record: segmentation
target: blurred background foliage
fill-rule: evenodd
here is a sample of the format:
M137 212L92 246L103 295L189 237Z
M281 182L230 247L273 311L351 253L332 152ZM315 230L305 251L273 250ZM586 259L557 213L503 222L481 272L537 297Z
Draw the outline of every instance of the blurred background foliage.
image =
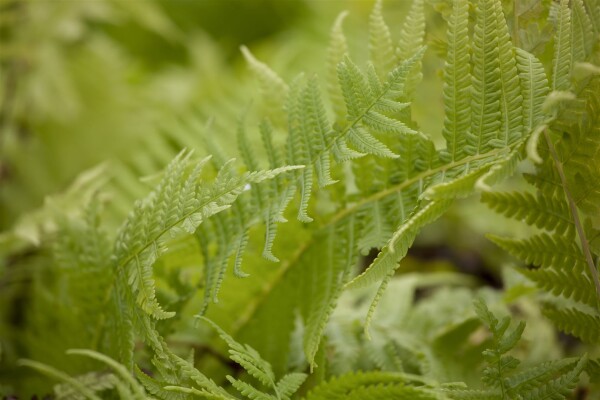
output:
M0 7L1 144L0 228L7 229L25 212L42 206L45 196L64 190L81 171L92 167L105 160L143 164L135 150L173 120L189 121L192 117L202 125L212 118L214 137L226 150L235 145L233 141L237 119L257 97L257 86L248 73L238 48L244 44L288 80L303 70L308 73L321 72L330 25L340 11L347 9L350 13L345 29L356 52L365 45L364 31L357 29L367 17L372 5L370 1L186 0L143 1L1 0ZM424 90L422 109L417 106L416 117L426 123L438 119L424 116L441 111L441 98L430 98L435 91ZM392 30L398 27L408 2L390 2L385 8ZM163 165L138 165L140 175L155 172ZM436 74L433 64L425 74Z

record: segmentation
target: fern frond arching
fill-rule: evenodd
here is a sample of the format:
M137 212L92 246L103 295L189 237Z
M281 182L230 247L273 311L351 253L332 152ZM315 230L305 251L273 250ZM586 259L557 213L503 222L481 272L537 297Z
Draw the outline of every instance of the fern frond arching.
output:
M166 233L176 234L180 231L191 234L206 219L228 208L243 191L247 184L259 183L264 180L273 178L283 172L290 170L289 166L267 171L253 171L237 177L231 170L231 162L222 167L215 182L207 186L199 182L200 172L209 159L203 159L188 175L187 170L190 164L189 157L182 153L168 167L161 182L145 201L138 203L119 232L115 254L118 269L126 271L131 290L136 296L136 303L147 313L158 319L170 318L174 314L163 311L156 299L151 267L165 249L161 240Z

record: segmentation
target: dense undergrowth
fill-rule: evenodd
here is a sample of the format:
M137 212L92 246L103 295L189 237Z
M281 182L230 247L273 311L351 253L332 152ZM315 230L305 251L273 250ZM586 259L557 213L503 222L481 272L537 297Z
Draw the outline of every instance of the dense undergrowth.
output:
M92 2L2 0L1 4L3 48L0 52L2 155L0 263L0 395L25 397L156 399L600 399L600 282L597 271L600 254L600 4L599 0L524 1L476 0L392 2L265 2L260 12L243 1L190 3L98 1ZM221 26L213 22L216 17L230 19Z

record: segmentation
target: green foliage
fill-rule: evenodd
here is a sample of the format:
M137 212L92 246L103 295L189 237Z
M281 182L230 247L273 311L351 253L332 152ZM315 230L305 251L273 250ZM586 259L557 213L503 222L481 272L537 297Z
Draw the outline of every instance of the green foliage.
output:
M194 54L196 42L186 44L187 57L203 65L176 77L145 71L119 78L151 84L151 93L173 78L178 91L202 75L206 107L196 107L191 94L171 100L149 95L152 117L127 109L124 126L149 125L148 135L126 138L134 145L106 167L85 171L69 190L49 199L41 209L25 214L0 236L0 287L7 285L0 329L3 350L0 366L17 383L1 391L48 390L54 380L56 398L189 399L317 400L322 399L567 399L582 381L593 390L597 376L600 321L598 263L600 256L600 78L598 63L598 0L564 0L551 7L544 2L510 6L499 0L435 2L413 1L396 30L383 2L376 1L368 17L367 57L355 57L354 36L363 36L342 11L331 29L325 79L281 64L312 52L289 49L266 64L260 46L241 46L241 54L258 84L260 96L247 106L252 93L201 44L201 55ZM109 1L101 6L63 5L79 17L76 24L117 49L119 34L103 25L120 6L173 50L184 37L159 4L123 6ZM482 218L470 211L468 220L456 221L456 212L478 193L491 210L525 224L528 237L512 238L518 228L505 220L500 227L488 215L460 246L453 242ZM20 102L15 112L1 114L0 127L8 129L6 163L35 176L43 164L17 160L19 122L27 110ZM488 238L527 266L517 266L518 277L505 272L505 292L485 288L482 279L497 280L504 261L475 238L490 231ZM440 112L439 132L426 132L418 115L427 107ZM432 263L417 255L432 243L455 255ZM2 198L14 211L21 207L10 194L26 192L27 184L12 182ZM566 350L556 339L554 327L587 343ZM67 65L69 51L61 40L47 42ZM465 247L480 257L474 278L464 257ZM70 84L34 75L29 78L69 92ZM41 139L52 109L35 113ZM18 47L30 42L9 25L11 43ZM434 101L424 107L420 87L435 88ZM42 381L11 365L17 362L48 377ZM18 94L34 102L40 86ZM525 332L525 322L513 323L512 312L519 315L535 328ZM12 315L11 306L24 314L20 320ZM96 58L82 57L83 69ZM59 186L65 172L48 186ZM553 31L552 40L539 37ZM210 82L224 82L209 90ZM214 341L213 329L223 341Z
M479 318L492 334L491 346L482 353L487 365L483 371L482 381L488 389L482 391L478 390L450 390L450 398L463 399L477 398L494 399L511 399L515 398L530 399L544 398L561 399L566 399L578 382L580 374L584 371L588 360L585 355L579 359L565 359L541 364L519 372L514 372L520 361L507 353L517 345L525 328L525 324L521 321L516 327L510 328L512 318L506 317L499 320L488 308L482 298L477 298L475 302L475 309Z

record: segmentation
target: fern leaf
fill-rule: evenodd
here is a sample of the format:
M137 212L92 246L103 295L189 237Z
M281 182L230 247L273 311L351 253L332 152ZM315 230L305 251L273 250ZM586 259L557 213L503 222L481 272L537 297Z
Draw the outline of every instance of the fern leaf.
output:
M569 0L561 0L559 8L557 12L557 22L554 47L554 57L552 73L552 89L560 91L568 90L570 87L570 79L571 61L572 57L571 52L572 41L571 40L571 12L569 6Z
M163 311L156 299L151 267L165 249L161 238L168 233L172 235L180 232L193 233L203 220L228 208L242 192L248 183L259 183L291 169L285 166L276 170L251 172L241 176L235 176L231 170L231 163L226 164L220 171L215 182L209 185L202 185L197 181L201 169L208 159L203 160L187 177L185 172L189 165L189 158L182 153L168 167L161 182L145 201L137 203L129 217L121 229L116 242L118 245L115 251L118 269L127 271L129 284L136 295L136 302L145 312L159 319L170 318L174 314Z
M362 230L358 244L361 253L366 255L372 248L379 248L383 245L382 240L385 240L393 235L393 231L385 214L386 208L381 202L377 201L366 212L370 214Z
M579 361L575 367L569 372L539 387L527 392L522 393L521 395L524 400L545 399L554 399L559 400L566 399L573 391L580 379L580 375L584 370L587 363L587 357L583 356Z
M457 198L465 197L472 194L475 184L489 171L485 168L479 168L468 172L447 182L440 182L442 183L432 185L422 193L423 198L430 200Z
M376 70L379 77L385 77L388 72L392 69L396 62L391 35L388 27L384 20L382 13L382 0L376 0L375 4L369 18L369 48L370 58Z
M376 307L391 278L399 266L399 262L405 255L420 229L427 224L435 220L447 210L453 201L442 200L440 201L431 201L421 208L404 223L395 233L370 266L364 272L347 284L348 287L353 288L367 287L376 282L381 281L381 283L372 302L367 315L365 325L365 330L368 334L368 329Z
M277 260L272 252L272 248L276 234L277 228L276 222L287 222L283 214L289 203L292 199L295 189L292 185L286 186L282 178L278 176L271 181L269 193L270 203L268 214L267 230L263 255L266 259L273 260ZM268 121L264 120L261 124L260 129L262 140L269 162L269 168L274 169L283 165L282 158L278 149L274 146L272 128ZM276 202L272 201L273 197L280 200Z
M573 0L572 5L572 21L571 25L572 53L571 57L572 65L575 65L576 63L585 61L592 50L594 43L594 28L584 5L583 0Z
M400 385L405 383L406 381L402 374L377 371L371 372L355 372L333 378L329 381L325 382L311 390L304 400L310 400L331 399L329 400L344 399L351 392L357 388L362 387L367 387L376 386L382 384L396 384Z
M19 365L31 368L45 375L63 382L68 385L69 385L90 400L101 400L101 398L95 394L93 390L89 389L85 384L70 376L64 372L44 364L31 360L21 359L18 363Z
M304 270L307 274L302 283L303 293L312 300L304 307L305 326L304 351L311 368L315 368L315 359L326 324L345 283L352 267L356 264L356 227L354 218L350 218L344 223L337 227L331 227L325 232L324 237L319 237L319 246L308 253L304 262L311 266ZM323 255L330 268L324 269L319 267Z
M258 390L251 385L247 383L234 378L230 376L226 376L227 380L231 383L234 388L240 392L243 396L248 398L252 400L277 400L276 396L269 395Z
M483 0L478 2L476 10L476 20L474 29L473 46L472 96L471 103L472 110L471 123L471 129L467 136L467 144L465 148L469 154L479 154L490 149L493 142L501 125L500 119L501 115L499 103L501 94L501 78L499 62L498 30L496 12L496 1Z
M375 283L380 281L394 271L397 267L397 261L404 256L416 234L419 229L439 216L448 208L451 202L437 201L430 201L426 206L422 207L404 223L398 229L373 263L368 267L366 271L347 284L348 288L356 288L367 287Z
M348 15L348 11L343 11L337 17L331 30L327 61L327 78L328 83L327 88L332 105L335 117L337 123L343 123L345 116L345 105L343 96L340 88L337 84L337 67L339 63L343 61L348 52L348 46L343 31L342 25L344 20Z
M481 196L482 202L486 204L495 211L509 218L513 218L525 222L526 224L535 226L540 229L544 229L550 232L556 232L566 237L574 239L575 233L574 225L569 213L568 205L562 199L558 199L554 197L536 196L527 192L484 192Z
M483 191L489 191L493 185L497 184L510 177L517 171L518 164L521 160L521 152L519 149L523 145L517 146L517 150L509 153L504 157L499 159L479 178L475 184L475 187Z
M308 84L302 94L303 108L303 114L307 121L307 128L309 131L309 135L312 139L311 144L311 151L321 154L316 161L316 170L318 179L319 187L324 187L332 184L336 182L331 178L330 163L330 155L326 150L330 147L334 140L333 133L326 115L325 109L321 100L317 79L314 77L309 80Z
M491 240L499 246L510 253L526 262L537 266L563 268L572 268L573 265L580 263L586 265L585 260L578 247L574 242L564 241L560 235L550 235L542 233L523 240L504 238L492 235L487 235Z
M364 129L359 127L359 128L350 129L349 133L347 135L348 142L354 146L359 152L373 154L382 157L397 158L399 155L394 154L390 149L370 134Z
M94 392L99 392L115 388L114 387L114 381L118 379L112 373L91 372L74 378L77 380L87 388ZM86 398L79 390L66 383L54 385L54 392L57 399L64 400L81 400Z
M471 121L470 98L471 77L470 72L468 25L468 0L456 0L453 6L453 10L448 23L448 50L444 70L444 96L445 112L444 127L442 133L446 141L446 149L442 152L441 156L444 161L456 161L468 155L463 150Z
M283 376L277 383L276 387L276 391L282 398L282 400L290 400L291 396L297 391L307 378L307 375L303 373L290 373Z
M413 0L411 7L401 27L399 43L396 53L400 61L407 60L421 48L424 44L426 24L424 6L425 2L422 0ZM412 69L407 80L404 99L411 99L418 85L422 79L421 62L419 61Z
M185 378L188 379L199 387L217 396L221 396L226 399L230 397L226 391L209 378L207 377L195 368L192 362L181 358L169 351L167 351L166 357L175 367L180 375Z
M543 309L543 314L553 321L559 330L573 335L583 340L584 342L597 345L600 341L598 334L600 330L600 316L597 311L585 311L574 308L559 308L549 305Z
M584 0L584 3L588 11L593 28L593 30L597 35L600 31L600 5L597 1L593 0Z
M72 349L67 351L67 354L85 356L99 361L105 364L115 371L117 375L121 377L128 385L132 392L132 396L131 398L139 400L145 400L146 396L145 391L135 379L125 366L117 362L111 358L95 351L83 349Z
M199 317L203 320L209 323L218 333L221 338L228 344L229 348L230 358L241 366L252 376L261 382L264 386L275 387L275 377L269 363L262 359L256 350L247 345L242 345L234 340L234 339L213 322L205 317Z
M281 108L281 106L284 102L288 89L289 89L286 83L266 64L257 60L247 47L241 45L240 49L250 68L257 78L260 88L263 93L263 96L274 109Z
M519 74L521 85L521 89L523 96L523 123L525 127L525 133L531 132L543 119L542 106L549 90L547 79L544 68L540 61L534 56L524 50L517 48L516 51L517 67Z
M520 393L540 387L550 381L558 375L561 375L574 368L579 360L576 358L567 358L558 360L546 362L510 376L507 380L507 385L512 393Z
M515 50L510 39L508 29L500 1L495 1L496 11L499 53L500 83L501 97L500 95L501 125L497 137L505 146L511 145L521 139L522 135L522 107L523 99L520 92L520 83L515 56Z
M139 380L149 394L164 400L185 400L185 394L175 392L166 388L170 386L169 383L160 381L153 378L149 376L141 370L136 365L135 370L136 378Z

